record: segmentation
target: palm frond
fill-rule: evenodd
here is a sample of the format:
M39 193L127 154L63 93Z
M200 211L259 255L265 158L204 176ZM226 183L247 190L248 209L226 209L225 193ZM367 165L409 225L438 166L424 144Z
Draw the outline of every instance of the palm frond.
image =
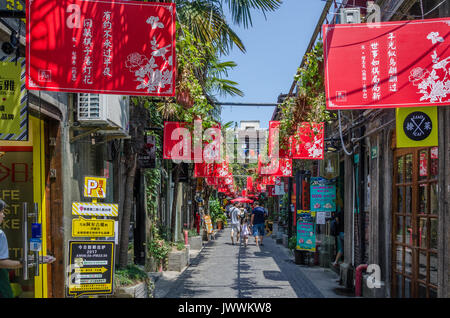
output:
M243 52L245 52L245 47L242 41L232 29L227 22L220 4L216 1L198 0L190 1L176 0L177 6L178 18L181 25L186 28L202 43L212 43L214 46L225 54L235 45Z
M266 18L266 12L273 11L279 8L282 2L281 0L221 0L229 5L228 6L232 16L233 22L238 25L243 25L244 28L247 28L252 25L251 13L251 9L260 10Z

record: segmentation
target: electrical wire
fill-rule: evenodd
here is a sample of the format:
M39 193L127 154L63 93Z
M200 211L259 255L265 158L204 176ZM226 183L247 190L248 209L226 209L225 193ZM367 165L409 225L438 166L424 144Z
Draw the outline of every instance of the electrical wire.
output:
M348 152L346 148L345 144L343 140L342 130L341 123L340 110L338 110L338 116L339 128L340 138L342 146L342 147L346 155L350 156L353 154L353 150L352 152Z
M448 0L443 0L433 8L427 12L425 13L423 13L423 6L421 7L422 11L422 15L409 15L410 17L417 18L422 18L422 19L434 11L447 1ZM360 8L369 9L369 7L352 5L350 4L346 4L342 2L336 2L336 4L342 5L346 5L350 7L355 7ZM392 14L399 13L400 12L395 11L385 10L380 10L384 13L394 13ZM330 13L328 14L336 15L341 14L336 12L337 13ZM403 17L408 15L405 13L401 13ZM323 1L328 1L326 0L320 0ZM420 1L421 3L422 5L422 1Z

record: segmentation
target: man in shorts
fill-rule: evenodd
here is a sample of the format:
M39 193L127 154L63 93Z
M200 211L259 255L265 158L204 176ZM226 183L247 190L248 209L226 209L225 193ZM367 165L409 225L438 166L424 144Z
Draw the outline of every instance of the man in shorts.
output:
M236 201L233 206L230 208L230 212L231 222L230 221L231 229L231 237L232 245L234 245L234 238L236 232L236 242L239 242L240 232L240 213L241 213L239 208L240 204Z
M251 220L251 224L253 232L253 236L255 237L255 242L257 247L258 247L259 245L258 238L261 246L263 246L263 242L265 222L265 211L263 207L259 205L259 201L255 201L254 204L254 208L252 212Z

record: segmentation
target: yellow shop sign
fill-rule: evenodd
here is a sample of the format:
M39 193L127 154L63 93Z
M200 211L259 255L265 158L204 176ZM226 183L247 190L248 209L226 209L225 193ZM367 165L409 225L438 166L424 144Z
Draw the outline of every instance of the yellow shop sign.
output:
M72 237L114 237L114 220L102 219L86 219L81 218L77 219L72 219Z

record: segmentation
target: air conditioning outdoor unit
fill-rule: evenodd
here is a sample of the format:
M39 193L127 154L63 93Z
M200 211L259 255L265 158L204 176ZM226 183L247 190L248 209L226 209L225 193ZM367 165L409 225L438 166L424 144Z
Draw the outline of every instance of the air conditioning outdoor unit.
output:
M128 136L129 114L129 98L121 95L92 94L84 93L78 93L77 113L80 124L84 126L105 127L105 130L100 130L97 132L105 134Z
M344 24L361 23L361 17L360 8L342 8L340 12L340 22L338 23Z

